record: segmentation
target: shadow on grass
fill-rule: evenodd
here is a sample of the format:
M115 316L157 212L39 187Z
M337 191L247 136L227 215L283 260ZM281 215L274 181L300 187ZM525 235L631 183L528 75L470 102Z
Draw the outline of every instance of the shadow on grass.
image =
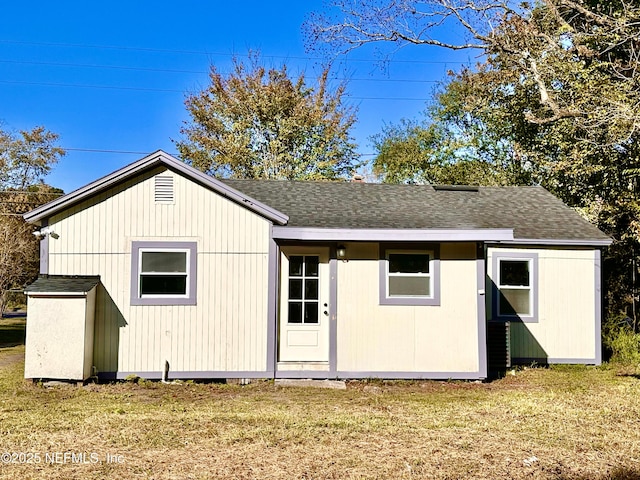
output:
M615 469L611 474L604 477L600 480L640 480L640 470L636 469L626 468L621 468L619 469Z
M13 347L19 345L24 345L25 341L26 319L23 317L16 317L14 318L0 318L0 348Z
M557 480L640 480L640 469L635 468L623 467L619 467L614 469L609 473L598 477L588 476L567 476L561 475Z

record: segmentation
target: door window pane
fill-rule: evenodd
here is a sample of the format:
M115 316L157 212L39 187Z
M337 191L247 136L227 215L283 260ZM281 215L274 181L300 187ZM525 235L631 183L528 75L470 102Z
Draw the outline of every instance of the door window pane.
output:
M318 302L305 302L304 323L311 323L318 324Z
M289 259L289 276L302 276L302 272L303 258L302 256L291 256Z
M319 256L305 256L305 277L318 277Z
M303 279L289 279L289 299L303 299L302 292L302 287Z
M305 299L310 300L318 300L318 279L305 279Z
M302 302L289 302L288 309L288 323L302 323Z

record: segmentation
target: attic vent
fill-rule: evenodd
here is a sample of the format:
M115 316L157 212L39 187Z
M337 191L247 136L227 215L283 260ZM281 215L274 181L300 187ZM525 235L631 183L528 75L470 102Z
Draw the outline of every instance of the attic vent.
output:
M160 203L172 203L174 200L174 190L173 177L166 175L156 175L155 178L155 190L154 192L155 202Z
M475 192L479 192L479 186L457 185L433 185L434 190L439 191L456 191Z

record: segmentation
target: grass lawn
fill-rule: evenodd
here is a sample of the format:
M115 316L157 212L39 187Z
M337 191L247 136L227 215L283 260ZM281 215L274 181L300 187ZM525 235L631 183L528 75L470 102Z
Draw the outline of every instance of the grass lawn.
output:
M439 382L350 382L346 391L309 388L282 388L266 380L248 385L131 383L46 388L23 380L22 346L0 348L0 478L97 479L207 479L211 478L302 479L427 478L640 479L640 379L612 368L574 367L527 369L491 383ZM9 458L5 452L26 454Z
M25 340L25 327L26 323L24 317L6 318L2 318L0 315L0 347L24 344Z

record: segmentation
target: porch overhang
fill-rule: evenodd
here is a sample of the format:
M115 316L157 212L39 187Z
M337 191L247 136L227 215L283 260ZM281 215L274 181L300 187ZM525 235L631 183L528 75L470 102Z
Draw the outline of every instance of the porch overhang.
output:
M409 241L432 242L498 242L514 240L513 229L356 229L334 228L299 227L273 226L272 234L274 239L283 240L318 241L377 241L392 242Z

